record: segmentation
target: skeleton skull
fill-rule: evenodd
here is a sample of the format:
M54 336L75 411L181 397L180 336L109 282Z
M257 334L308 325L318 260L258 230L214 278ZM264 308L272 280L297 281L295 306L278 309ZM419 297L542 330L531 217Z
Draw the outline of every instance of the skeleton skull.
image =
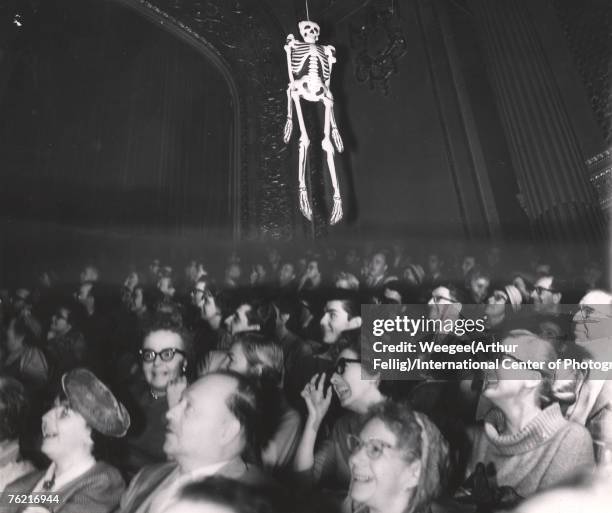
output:
M300 33L304 42L312 44L316 43L318 40L320 32L320 27L317 23L309 21L302 21L298 23Z

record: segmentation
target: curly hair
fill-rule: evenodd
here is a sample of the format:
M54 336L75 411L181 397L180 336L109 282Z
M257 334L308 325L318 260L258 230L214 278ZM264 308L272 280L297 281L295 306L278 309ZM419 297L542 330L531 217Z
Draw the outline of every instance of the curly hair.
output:
M396 436L398 449L403 453L405 460L409 463L420 460L420 472L418 482L409 507L406 511L412 513L427 511L430 503L441 495L447 486L450 464L448 443L439 430L425 414L414 411L408 403L390 400L386 400L370 408L363 425L374 419L380 420Z
M26 418L28 407L28 403L24 387L20 382L7 376L0 376L0 442L17 439L19 436Z

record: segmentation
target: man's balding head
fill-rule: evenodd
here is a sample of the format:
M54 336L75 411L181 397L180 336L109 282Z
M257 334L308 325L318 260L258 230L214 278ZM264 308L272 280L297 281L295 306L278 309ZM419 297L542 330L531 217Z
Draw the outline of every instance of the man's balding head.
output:
M257 431L256 424L257 403L255 390L249 381L242 376L229 372L218 372L205 375L186 389L180 402L167 413L168 424L164 450L169 457L177 460L182 469L187 471L240 457L246 447L254 443Z

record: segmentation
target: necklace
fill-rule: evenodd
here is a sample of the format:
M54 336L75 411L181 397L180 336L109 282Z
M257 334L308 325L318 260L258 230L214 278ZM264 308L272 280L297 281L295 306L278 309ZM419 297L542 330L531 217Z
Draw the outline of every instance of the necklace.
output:
M151 388L150 391L151 396L156 400L160 398L161 397L165 397L165 393L163 392L157 392Z

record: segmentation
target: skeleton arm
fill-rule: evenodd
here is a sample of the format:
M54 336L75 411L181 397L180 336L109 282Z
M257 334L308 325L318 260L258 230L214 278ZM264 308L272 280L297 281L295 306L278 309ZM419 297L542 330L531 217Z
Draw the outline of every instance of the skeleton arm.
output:
M328 68L328 73L325 79L325 84L328 89L330 88L330 83L333 65L333 64L337 62L336 55L335 47L331 45L325 45L324 48L325 55L327 56Z
M289 79L289 84L293 84L294 78L292 68L292 62L291 55L296 43L295 38L292 33L287 36L287 41L284 47L286 54Z
M288 143L291 137L293 126L292 121L293 107L292 109L291 87L294 81L294 78L292 70L291 57L292 50L295 44L295 39L292 33L287 36L287 43L284 47L286 54L289 79L289 84L287 90L287 118L284 130L283 139L285 143Z
M327 45L322 47L326 58L326 66L323 66L325 85L329 91L333 65L337 61L335 49L332 45ZM332 105L330 109L331 137L339 153L342 153L344 149L343 141L338 129L333 109L333 97L332 100ZM340 212L340 218L342 215L341 210Z

